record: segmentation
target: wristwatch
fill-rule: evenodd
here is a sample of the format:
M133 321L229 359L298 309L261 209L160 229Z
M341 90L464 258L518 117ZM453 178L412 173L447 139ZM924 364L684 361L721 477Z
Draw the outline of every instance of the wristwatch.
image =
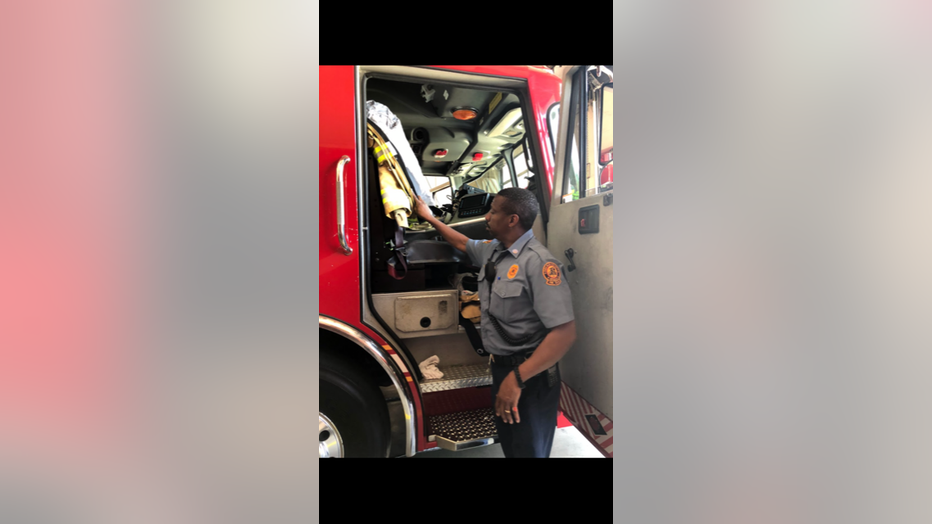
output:
M519 366L515 366L514 368L514 372L517 382L519 389L525 389L525 383L522 381L519 370Z

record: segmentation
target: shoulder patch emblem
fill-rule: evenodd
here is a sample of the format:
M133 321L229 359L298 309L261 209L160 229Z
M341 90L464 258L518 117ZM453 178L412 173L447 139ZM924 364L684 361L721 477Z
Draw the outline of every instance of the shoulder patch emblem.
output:
M517 275L519 271L519 266L517 265L512 265L508 273L508 278L510 279L514 279Z
M553 262L548 262L543 269L543 275L546 280L547 285L552 286L558 286L562 283L561 272L559 267Z
M492 243L492 240L487 240L482 242L484 244L488 244Z

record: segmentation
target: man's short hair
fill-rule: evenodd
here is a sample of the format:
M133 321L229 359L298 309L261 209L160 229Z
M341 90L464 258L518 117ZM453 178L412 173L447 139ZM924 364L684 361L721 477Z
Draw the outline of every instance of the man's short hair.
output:
M532 229L539 213L539 204L534 194L529 190L518 188L507 188L498 193L497 197L502 197L500 204L503 211L508 215L515 214L519 216L521 226L527 231Z

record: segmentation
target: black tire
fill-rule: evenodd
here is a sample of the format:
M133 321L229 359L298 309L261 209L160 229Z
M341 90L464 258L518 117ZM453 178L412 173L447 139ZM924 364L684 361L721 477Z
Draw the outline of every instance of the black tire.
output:
M320 359L320 412L328 418L336 428L342 441L343 456L351 458L384 458L388 455L390 436L390 423L385 399L377 385L349 361L332 354L321 352Z

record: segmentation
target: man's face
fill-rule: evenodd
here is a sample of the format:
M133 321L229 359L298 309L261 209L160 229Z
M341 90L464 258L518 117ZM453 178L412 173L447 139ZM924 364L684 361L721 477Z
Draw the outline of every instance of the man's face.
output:
M493 237L501 241L506 235L510 229L509 222L514 215L508 215L501 208L502 197L495 197L492 202L490 211L486 216L487 226Z

